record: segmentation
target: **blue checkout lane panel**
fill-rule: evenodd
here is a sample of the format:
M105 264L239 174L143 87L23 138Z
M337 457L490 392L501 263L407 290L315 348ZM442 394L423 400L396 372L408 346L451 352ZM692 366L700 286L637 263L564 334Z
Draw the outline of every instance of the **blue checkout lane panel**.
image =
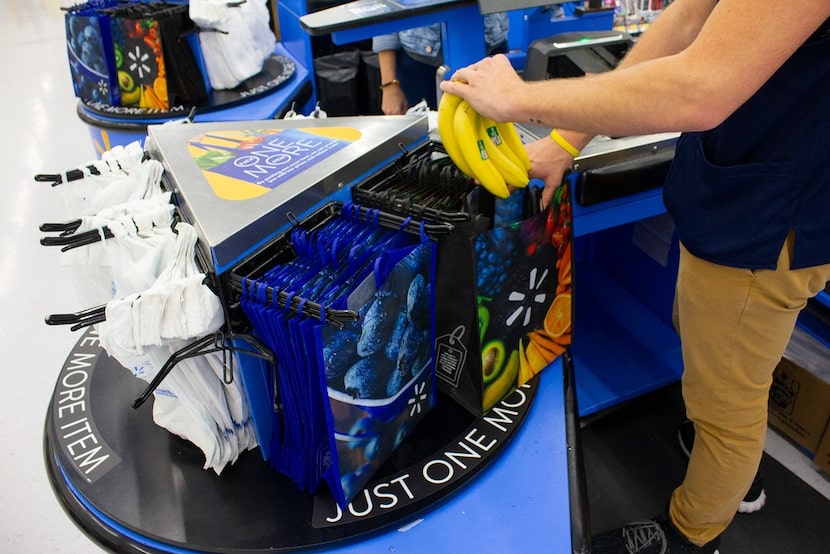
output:
M575 365L575 378L580 416L587 416L678 381L683 373L680 341L671 320L679 251L676 233L662 203L662 187L591 206L582 206L574 201L574 305L575 317L573 350Z
M466 0L441 0L408 2L401 4L379 0L358 0L300 17L301 26L312 36L330 33L334 44L347 44L381 35L436 23L446 23L444 38L444 63L452 68L463 67L484 57L484 38L482 17L477 3Z

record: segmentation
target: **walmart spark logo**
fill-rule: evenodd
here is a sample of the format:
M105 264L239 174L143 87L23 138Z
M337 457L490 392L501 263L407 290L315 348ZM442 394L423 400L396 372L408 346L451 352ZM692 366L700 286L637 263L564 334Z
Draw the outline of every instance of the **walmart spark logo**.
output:
M145 75L149 75L151 71L150 67L146 62L150 57L148 53L141 50L140 46L135 46L134 51L128 52L127 56L131 62L128 67L132 73L137 71L139 78L144 78Z
M414 386L414 396L408 400L408 404L410 407L410 417L421 413L423 409L421 404L428 400L428 396L426 392L426 382L421 382Z
M538 275L538 268L533 268L529 274L527 290L517 291L510 291L507 301L520 304L512 311L506 321L507 326L513 326L521 317L523 313L522 326L526 327L531 320L532 312L535 304L537 308L544 307L547 295L543 292L538 292L548 275L548 269L542 271L541 275Z

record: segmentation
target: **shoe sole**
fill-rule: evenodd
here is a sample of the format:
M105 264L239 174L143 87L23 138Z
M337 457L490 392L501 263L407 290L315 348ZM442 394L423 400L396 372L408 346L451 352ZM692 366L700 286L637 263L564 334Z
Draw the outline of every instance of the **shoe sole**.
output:
M756 512L760 510L764 507L766 500L766 495L764 490L762 489L758 497L753 501L741 501L738 508L738 512L747 514Z

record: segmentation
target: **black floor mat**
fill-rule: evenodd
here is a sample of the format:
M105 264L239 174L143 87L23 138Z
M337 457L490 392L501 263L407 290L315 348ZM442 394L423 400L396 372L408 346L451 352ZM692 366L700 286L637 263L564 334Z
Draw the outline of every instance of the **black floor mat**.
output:
M677 429L683 418L683 407L679 384L655 391L595 419L582 428L582 436L590 512L590 528L594 534L619 526L627 522L652 518L664 509L672 491L682 480L687 460L679 447ZM753 514L738 514L722 537L720 554L754 554L823 553L830 552L830 501L810 487L775 460L765 454L761 464L768 504L761 511Z

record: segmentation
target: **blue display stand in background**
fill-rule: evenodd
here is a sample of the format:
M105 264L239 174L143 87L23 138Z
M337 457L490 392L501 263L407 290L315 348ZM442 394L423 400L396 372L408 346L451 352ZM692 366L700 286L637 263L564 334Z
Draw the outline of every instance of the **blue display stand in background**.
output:
M283 45L278 43L272 56L266 61L262 72L229 91L212 91L210 104L195 108L193 122L266 120L279 117L293 107L297 112L308 113L313 109L314 99L310 73L305 66L297 61ZM158 124L184 119L190 115L187 108L181 107L163 112L131 108L100 106L78 102L78 116L87 126L97 155L99 155L115 146L145 140L147 125Z

